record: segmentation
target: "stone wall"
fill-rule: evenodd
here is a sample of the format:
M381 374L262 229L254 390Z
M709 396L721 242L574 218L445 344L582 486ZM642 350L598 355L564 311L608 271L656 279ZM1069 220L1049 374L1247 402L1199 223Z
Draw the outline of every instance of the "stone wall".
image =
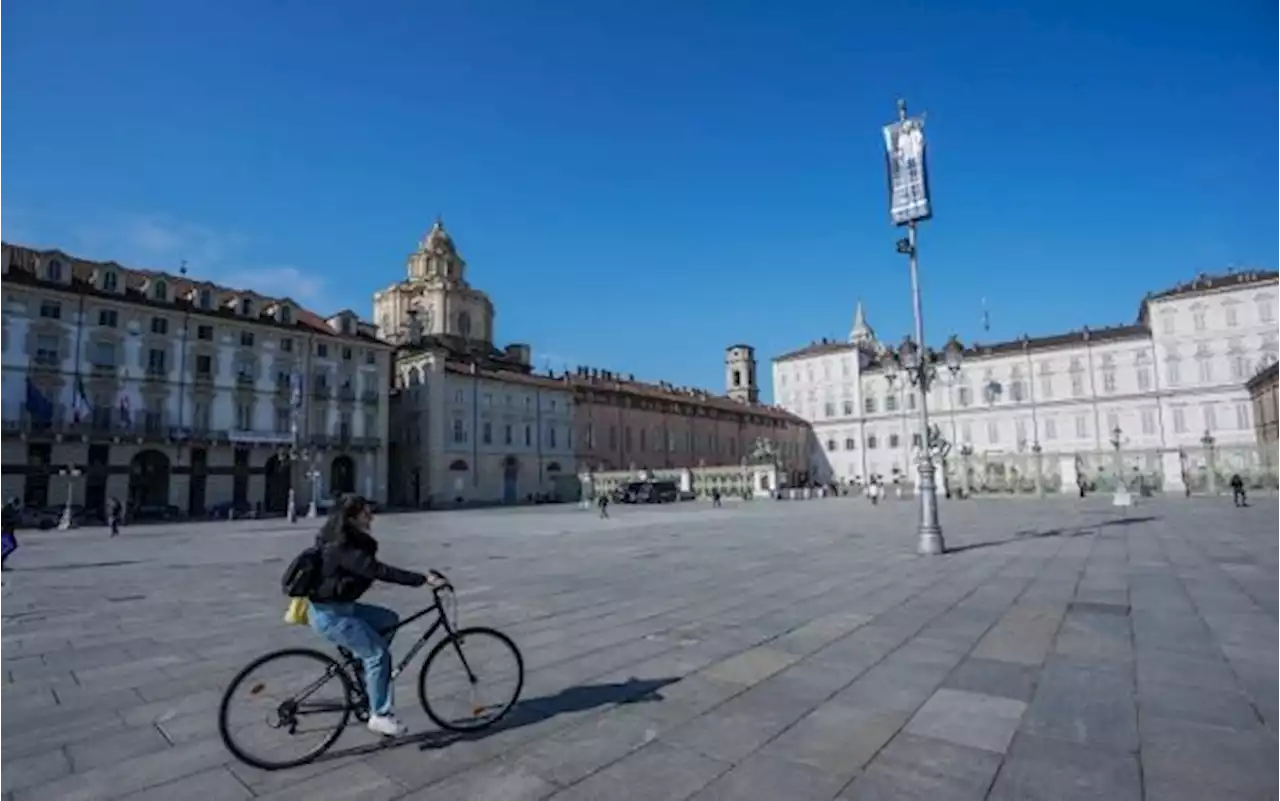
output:
M1078 479L1083 479L1092 492L1112 492L1117 487L1116 470L1123 470L1125 486L1132 492L1143 494L1163 493L1209 492L1216 481L1216 492L1223 492L1232 475L1239 473L1249 488L1274 490L1277 486L1277 467L1265 448L1237 445L1215 446L1211 448L1145 449L1099 450L1043 453L1038 456L1033 453L977 453L966 456L952 453L946 461L947 482L954 491L961 490L970 495L1069 494L1078 491Z
M770 497L780 488L778 468L771 464L761 465L738 465L646 470L627 470L584 472L579 474L583 501L592 501L601 494L607 494L630 482L646 480L675 482L681 493L699 499L709 499L714 491L718 491L723 498Z

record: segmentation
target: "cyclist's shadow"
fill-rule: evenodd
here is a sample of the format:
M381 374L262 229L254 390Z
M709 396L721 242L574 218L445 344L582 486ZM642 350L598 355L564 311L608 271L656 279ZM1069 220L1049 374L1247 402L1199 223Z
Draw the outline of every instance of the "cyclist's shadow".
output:
M408 735L396 738L384 738L377 742L328 752L316 760L321 762L417 744L421 750L439 749L458 742L483 739L501 732L534 724L562 714L613 705L659 701L663 698L658 692L663 686L679 681L678 677L657 679L631 679L621 682L570 687L555 694L519 700L503 718L488 729L470 733L461 733L436 730Z

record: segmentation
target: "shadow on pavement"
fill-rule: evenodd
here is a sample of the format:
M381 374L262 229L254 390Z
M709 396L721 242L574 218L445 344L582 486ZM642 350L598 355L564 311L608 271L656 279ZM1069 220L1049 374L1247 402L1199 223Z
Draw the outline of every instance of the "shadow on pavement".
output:
M1071 538L1096 533L1097 529L1114 526L1123 526L1159 520L1159 518L1149 515L1145 516L1137 516L1108 520L1072 529L1054 529L1040 532L1032 531L1017 531L1013 537L1000 540L967 544L948 548L946 552L950 554L991 547L995 547L1026 540L1053 537L1066 537Z
M443 748L457 742L483 739L501 732L534 724L562 714L618 704L642 703L663 700L658 690L667 685L679 681L677 677L643 680L632 678L625 682L579 686L566 689L556 694L519 700L503 719L490 728L472 733L458 733L439 730L420 733L397 738L388 738L378 742L329 752L316 761L327 761L415 744L422 750Z

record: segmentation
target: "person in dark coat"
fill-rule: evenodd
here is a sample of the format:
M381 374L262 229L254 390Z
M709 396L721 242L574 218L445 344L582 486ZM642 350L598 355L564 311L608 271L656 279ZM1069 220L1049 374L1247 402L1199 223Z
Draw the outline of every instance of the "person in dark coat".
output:
M1234 505L1238 507L1247 506L1246 493L1243 478L1237 473L1232 475L1229 483L1232 488Z
M320 578L309 596L309 621L312 628L331 642L346 649L362 660L364 677L370 704L368 727L372 732L385 736L401 736L408 729L392 713L393 697L391 681L392 660L389 644L400 616L392 609L357 602L375 581L411 586L439 586L445 579L432 571L425 574L394 567L377 560L378 543L370 534L373 516L370 504L360 496L349 496L334 506L316 541L321 553Z
M118 498L113 496L108 500L106 511L108 524L110 528L110 536L115 538L119 533L119 527L123 511L122 505Z
M16 536L16 529L19 521L20 505L16 498L11 498L3 505L2 516L2 524L0 524L0 569L8 569L4 564L11 555L18 547L18 542Z

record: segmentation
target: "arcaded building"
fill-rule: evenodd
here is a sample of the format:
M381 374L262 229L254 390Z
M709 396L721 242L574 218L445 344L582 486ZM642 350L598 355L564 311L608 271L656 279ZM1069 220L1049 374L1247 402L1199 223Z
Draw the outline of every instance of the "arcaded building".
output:
M82 258L57 250L3 244L3 493L35 508L74 504L98 515L112 496L140 514L170 511L197 516L219 510L284 512L292 489L299 504L353 490L383 502L386 497L390 346L376 338L372 326L346 310L324 318L288 299L210 283L181 272L171 274Z

